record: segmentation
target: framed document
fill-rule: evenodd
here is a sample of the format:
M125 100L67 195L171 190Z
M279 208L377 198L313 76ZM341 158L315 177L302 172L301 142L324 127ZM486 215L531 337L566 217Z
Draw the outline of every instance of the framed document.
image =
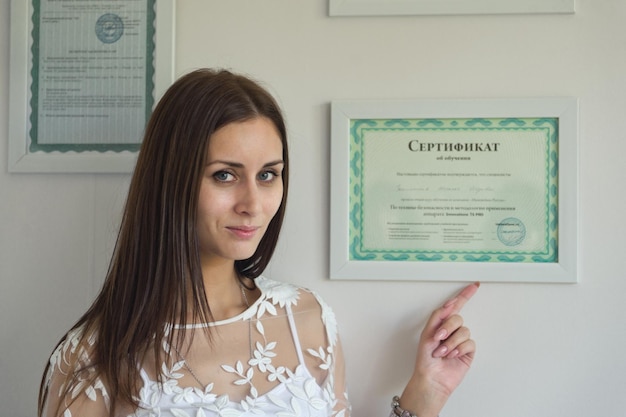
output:
M329 16L356 16L379 15L452 15L475 14L519 14L542 13L575 13L575 0L329 0Z
M558 282L576 282L577 216L577 100L568 98L551 99L487 100L337 101L332 103L331 176L331 279L381 279Z
M92 0L86 3L70 0L13 0L11 4L11 36L9 158L9 171L17 172L131 172L147 120L157 99L173 80L173 54L174 0L131 0L122 2L113 0Z

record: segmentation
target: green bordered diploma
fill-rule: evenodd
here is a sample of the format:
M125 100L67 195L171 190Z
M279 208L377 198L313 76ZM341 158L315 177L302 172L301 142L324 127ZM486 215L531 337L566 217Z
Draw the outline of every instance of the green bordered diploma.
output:
M558 263L558 118L450 118L443 119L350 119L349 218L349 259L361 261L400 261L526 263Z
M31 0L33 9L31 20L32 52L30 115L29 152L109 152L138 151L141 142L145 125L154 104L155 0L131 0L127 1L97 0L82 2L67 0Z

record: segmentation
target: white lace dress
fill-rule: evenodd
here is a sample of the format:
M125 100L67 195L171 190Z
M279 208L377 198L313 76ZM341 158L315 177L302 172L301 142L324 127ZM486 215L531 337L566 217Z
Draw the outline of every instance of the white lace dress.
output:
M315 294L305 289L261 277L255 281L262 295L242 314L223 321L188 326L200 330L207 325L211 327L211 340L207 339L203 331L195 331L193 338L188 338L184 349L177 351L162 342L162 347L168 359L157 371L144 364L154 363L149 357L141 366L141 387L138 400L141 407L135 410L123 410L119 416L148 417L253 417L273 416L324 417L349 417L350 409L344 377L344 366L335 317L330 308ZM71 398L61 398L64 378L68 371L68 358L79 356L82 364L89 364L89 349L79 348L77 341L80 329L71 333L50 357L50 367L46 378L49 394L44 416L51 417L60 403L63 417L96 416L108 416L109 397L105 386L97 379L93 385L82 384L72 391ZM157 383L157 372L162 376L163 384ZM168 331L177 332L177 327L171 327Z

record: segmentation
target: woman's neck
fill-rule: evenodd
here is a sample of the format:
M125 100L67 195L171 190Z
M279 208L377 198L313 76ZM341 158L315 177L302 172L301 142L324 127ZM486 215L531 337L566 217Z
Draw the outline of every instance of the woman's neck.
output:
M228 262L215 262L208 264L204 264L202 270L206 298L210 308L214 320L219 321L233 317L244 311L249 306L246 302L247 295L241 292L248 290L243 289L232 261Z

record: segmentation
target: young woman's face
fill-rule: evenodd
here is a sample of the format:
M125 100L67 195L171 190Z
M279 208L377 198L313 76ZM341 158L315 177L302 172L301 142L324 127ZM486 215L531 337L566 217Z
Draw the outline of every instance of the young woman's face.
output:
M283 193L283 187L281 175L284 166L282 141L274 125L268 118L259 117L247 121L228 124L220 128L210 137L207 160L199 194L197 229L202 263L223 260L240 260L249 258L253 255L270 222L280 206Z

